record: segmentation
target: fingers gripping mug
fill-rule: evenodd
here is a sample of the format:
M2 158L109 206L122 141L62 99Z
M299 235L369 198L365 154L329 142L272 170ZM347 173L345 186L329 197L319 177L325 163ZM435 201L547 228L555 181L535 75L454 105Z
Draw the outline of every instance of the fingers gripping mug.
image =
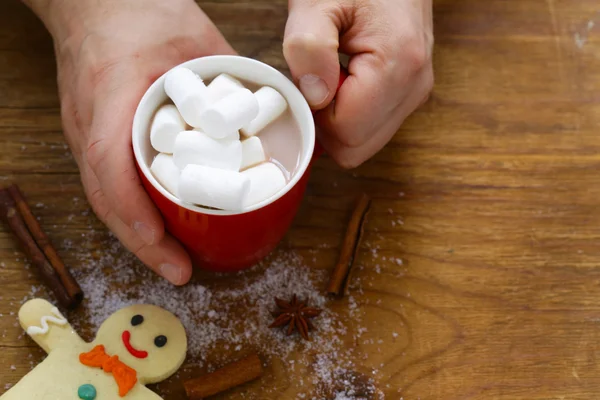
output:
M156 80L149 88L141 100L135 113L132 130L132 143L137 169L145 189L164 218L166 230L184 245L196 266L218 272L232 272L251 267L268 255L280 242L290 227L304 196L312 162L322 152L316 142L314 119L309 106L299 90L287 77L272 67L253 59L236 56L210 56L188 61L180 65L193 71L207 81L223 73L260 86L269 86L277 90L287 101L289 110L298 125L300 146L296 168L284 188L269 198L241 212L226 211L201 207L183 202L164 188L151 173L150 166L156 153L150 142L150 127L155 111L168 100L164 87L165 74ZM347 74L342 70L340 85Z

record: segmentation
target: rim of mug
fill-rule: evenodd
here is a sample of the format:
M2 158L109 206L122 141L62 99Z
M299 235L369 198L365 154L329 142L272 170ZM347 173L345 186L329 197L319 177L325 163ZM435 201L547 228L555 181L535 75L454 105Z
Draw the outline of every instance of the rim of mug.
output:
M312 159L316 141L315 126L312 112L309 105L300 91L293 82L282 73L273 67L260 61L247 57L231 55L216 55L202 57L186 61L171 68L153 82L145 92L136 109L132 126L132 143L135 161L141 171L154 188L160 192L163 196L180 207L202 214L229 216L246 214L265 207L277 201L291 190L305 174ZM284 188L268 198L247 208L237 211L232 211L216 209L211 209L183 202L167 190L159 183L150 170L150 166L146 164L141 147L141 141L145 136L150 135L148 131L142 132L141 126L146 122L150 125L150 121L142 121L142 111L148 107L149 98L157 91L163 91L165 77L168 72L177 67L185 67L194 71L195 64L209 62L228 62L246 64L250 68L259 68L281 81L281 85L285 87L290 93L285 97L291 109L289 94L298 99L297 103L293 110L296 118L309 118L307 125L308 131L304 134L301 127L302 145L301 155L296 170ZM154 111L150 115L154 115Z

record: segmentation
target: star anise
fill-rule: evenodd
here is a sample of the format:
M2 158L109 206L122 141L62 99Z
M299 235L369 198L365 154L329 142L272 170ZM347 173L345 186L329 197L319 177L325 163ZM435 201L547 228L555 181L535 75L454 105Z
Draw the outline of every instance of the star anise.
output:
M275 301L279 309L278 311L271 313L276 320L268 327L272 328L286 326L288 327L286 333L288 336L292 334L296 329L305 340L310 340L308 332L315 329L314 325L311 323L310 318L313 318L321 314L322 310L318 309L319 308L308 307L306 301L299 301L296 295L293 295L292 300L288 302L275 297Z

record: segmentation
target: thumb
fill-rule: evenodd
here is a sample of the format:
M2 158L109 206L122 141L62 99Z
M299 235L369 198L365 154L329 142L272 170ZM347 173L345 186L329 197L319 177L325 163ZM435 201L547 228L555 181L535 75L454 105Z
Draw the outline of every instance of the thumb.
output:
M339 30L333 18L333 13L328 12L324 9L325 5L315 5L314 1L295 0L290 2L290 7L283 45L283 52L294 79L310 106L316 110L325 108L333 99L337 89L340 71L338 50L339 44Z

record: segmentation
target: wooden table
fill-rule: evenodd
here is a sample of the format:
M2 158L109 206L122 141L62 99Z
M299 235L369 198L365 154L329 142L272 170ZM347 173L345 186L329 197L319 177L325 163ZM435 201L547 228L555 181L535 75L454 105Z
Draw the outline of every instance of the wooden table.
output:
M596 1L522 0L439 0L435 2L435 53L436 84L431 100L407 121L391 143L368 163L353 171L340 171L327 157L317 163L301 213L282 246L304 255L311 268L327 270L334 264L355 194L365 190L374 198L360 257L356 278L368 283L354 296L370 336L387 338L398 329L398 340L386 342L384 355L361 343L355 344L368 356L359 367L378 367L377 385L389 399L595 399L600 397L600 368L597 350L600 337L600 95L600 42L595 24L600 20ZM34 210L67 263L77 270L79 261L63 243L78 244L89 231L104 233L103 227L88 210L76 167L62 136L51 41L40 23L16 0L4 0L0 8L0 183L17 182L35 206ZM4 225L0 230L0 394L29 370L30 361L39 362L44 355L15 325L19 302L40 282L35 272L25 269L25 257ZM206 2L204 8L239 52L286 70L280 48L286 15L286 1L230 1ZM260 382L233 391L223 398L258 398ZM273 365L267 369L269 385L278 386L284 378ZM103 245L93 241L91 251ZM403 259L401 266L390 260Z

